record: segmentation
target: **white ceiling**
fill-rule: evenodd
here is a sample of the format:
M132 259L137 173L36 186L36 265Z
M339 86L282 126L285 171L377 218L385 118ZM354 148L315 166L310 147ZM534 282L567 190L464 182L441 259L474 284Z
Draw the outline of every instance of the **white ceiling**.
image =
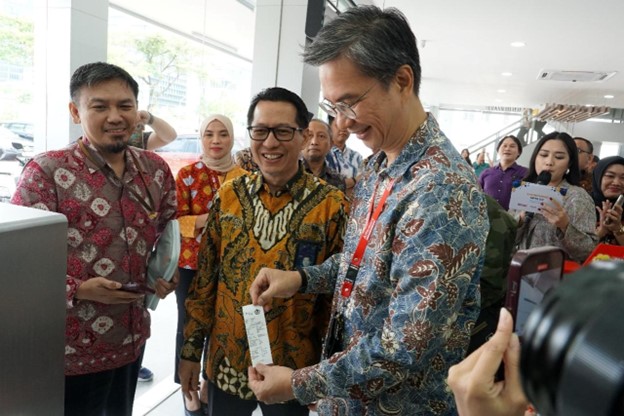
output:
M405 13L419 42L423 75L421 97L425 104L449 107L540 107L547 103L554 103L624 107L624 51L620 43L624 38L624 0L371 0L375 4L384 7L397 7ZM163 0L112 0L115 4L186 32L199 32L237 48L240 54L251 59L254 13L234 0L182 0L178 2ZM616 75L601 83L579 83L537 80L538 73L544 69L574 71L618 71ZM526 42L525 48L514 48L509 45L515 41ZM603 97L608 94L616 97L610 100ZM232 12L237 16L236 22L231 20ZM502 76L502 72L511 72L512 76Z

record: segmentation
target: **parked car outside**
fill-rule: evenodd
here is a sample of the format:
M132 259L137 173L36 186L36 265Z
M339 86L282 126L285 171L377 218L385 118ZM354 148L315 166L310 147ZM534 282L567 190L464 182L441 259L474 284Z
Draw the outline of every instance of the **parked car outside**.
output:
M22 139L16 134L12 132L4 127L0 126L0 160L14 160L22 154L23 144L21 143L23 139Z
M34 124L26 122L10 121L0 122L0 126L4 127L9 130L21 137L23 139L29 140L30 142L34 142Z
M4 202L8 203L10 200L16 188L18 180L23 168L23 163L17 159L13 161L0 161L0 203Z
M163 147L155 150L168 164L170 167L175 178L181 168L199 160L201 153L200 141L197 134L183 134L178 136L177 136L175 140Z

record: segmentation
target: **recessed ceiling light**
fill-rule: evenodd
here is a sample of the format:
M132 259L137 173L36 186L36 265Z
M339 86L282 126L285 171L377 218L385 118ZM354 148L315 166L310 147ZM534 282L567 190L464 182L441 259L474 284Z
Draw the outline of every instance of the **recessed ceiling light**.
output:
M585 107L591 107L594 105L590 104L585 104Z
M524 42L520 41L516 41L509 44L513 47L517 47L518 48L526 46L526 44Z
M506 93L506 90L504 89L498 89L497 92L500 93Z
M604 98L607 99L613 99L614 97L614 95L604 95Z
M510 72L504 72L502 73L501 74L501 75L507 77L512 76L512 73Z

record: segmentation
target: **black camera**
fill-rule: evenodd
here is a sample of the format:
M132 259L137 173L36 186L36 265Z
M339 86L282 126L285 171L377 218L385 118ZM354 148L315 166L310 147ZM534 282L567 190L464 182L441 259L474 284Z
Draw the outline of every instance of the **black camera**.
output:
M557 289L548 294L527 319L524 330L520 363L523 387L529 401L533 403L541 416L609 416L624 415L624 262L616 261L605 262L599 261L565 277Z

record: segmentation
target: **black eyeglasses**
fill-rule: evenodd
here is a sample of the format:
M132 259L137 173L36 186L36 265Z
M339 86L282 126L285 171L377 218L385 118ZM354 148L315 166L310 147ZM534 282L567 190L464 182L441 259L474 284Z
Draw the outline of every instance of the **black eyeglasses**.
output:
M592 153L587 151L586 151L580 148L577 148L579 154L583 153L590 154Z
M333 104L326 99L319 103L319 106L329 115L333 117L337 117L337 114L340 113L344 116L350 119L355 119L357 116L353 108L362 101L365 97L373 88L377 84L374 84L366 90L363 94L352 103L348 104L344 102L338 102Z
M304 130L301 128L296 128L288 126L269 127L253 126L248 126L247 128L250 138L255 141L262 141L266 140L271 132L278 141L282 141L284 142L292 140L296 131L301 132Z

